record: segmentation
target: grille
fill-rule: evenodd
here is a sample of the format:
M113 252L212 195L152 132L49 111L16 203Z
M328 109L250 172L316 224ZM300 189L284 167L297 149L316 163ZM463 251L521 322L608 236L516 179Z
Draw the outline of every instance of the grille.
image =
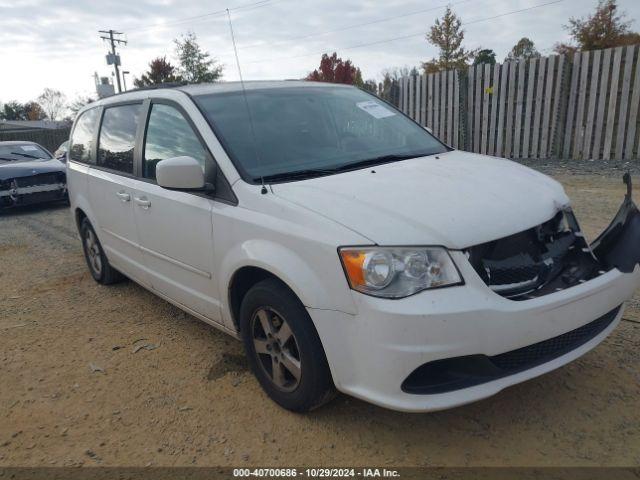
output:
M600 334L613 322L620 310L620 306L601 317L579 328L553 338L525 347L491 357L479 354L436 360L422 365L413 371L404 381L401 387L404 392L415 394L436 394L449 392L481 384L521 372L549 362L578 348Z
M487 273L490 279L490 285L503 285L514 284L533 280L539 276L541 270L539 266L535 265L523 265L510 268L488 267L487 269Z
M27 187L60 183L64 181L58 173L45 173L27 177L21 177L15 179L18 187Z
M579 328L553 338L538 343L502 354L490 357L491 361L499 368L512 372L530 368L549 361L577 348L590 340L606 329L612 322L615 318L620 308L620 306L605 315Z

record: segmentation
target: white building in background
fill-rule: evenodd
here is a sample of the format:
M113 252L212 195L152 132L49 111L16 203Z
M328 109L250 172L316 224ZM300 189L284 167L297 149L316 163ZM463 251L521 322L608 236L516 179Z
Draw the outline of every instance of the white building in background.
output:
M94 75L96 90L96 92L99 98L103 98L111 96L115 94L115 89L113 84L110 78L106 76L102 77L98 76L97 71Z

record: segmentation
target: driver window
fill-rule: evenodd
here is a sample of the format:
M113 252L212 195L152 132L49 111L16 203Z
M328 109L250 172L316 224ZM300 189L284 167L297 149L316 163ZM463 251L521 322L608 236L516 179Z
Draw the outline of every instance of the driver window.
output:
M153 104L149 118L145 140L143 159L143 177L155 180L156 176L155 170L158 162L165 159L182 156L190 156L197 160L205 171L207 154L199 139L181 112L172 106L161 104Z

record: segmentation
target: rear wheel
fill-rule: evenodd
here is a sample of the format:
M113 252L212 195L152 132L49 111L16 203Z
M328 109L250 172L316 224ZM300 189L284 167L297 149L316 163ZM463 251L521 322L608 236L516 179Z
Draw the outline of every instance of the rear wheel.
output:
M300 301L284 284L274 279L268 279L258 283L248 291L243 300L240 311L241 328L245 349L249 359L249 363L260 384L270 398L283 407L296 412L305 412L318 407L333 398L335 391L325 354L314 326L306 310Z
M99 283L106 285L115 283L123 279L122 275L110 265L96 234L88 219L84 218L81 223L80 231L85 258L90 272L95 280Z

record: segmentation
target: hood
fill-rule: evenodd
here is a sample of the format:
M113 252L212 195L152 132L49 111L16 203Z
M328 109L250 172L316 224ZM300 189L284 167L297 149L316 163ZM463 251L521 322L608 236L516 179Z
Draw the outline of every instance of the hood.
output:
M24 159L26 160L8 161L4 161L0 160L0 180L4 180L9 178L24 177L42 173L61 172L65 172L65 166L59 161L55 159L46 159L40 160Z
M359 233L378 245L441 245L454 249L461 249L520 232L549 220L562 208L570 203L560 184L547 176L508 160L457 151L453 151L435 156L423 157L354 171L296 182L272 185L273 192L280 197L333 220Z

